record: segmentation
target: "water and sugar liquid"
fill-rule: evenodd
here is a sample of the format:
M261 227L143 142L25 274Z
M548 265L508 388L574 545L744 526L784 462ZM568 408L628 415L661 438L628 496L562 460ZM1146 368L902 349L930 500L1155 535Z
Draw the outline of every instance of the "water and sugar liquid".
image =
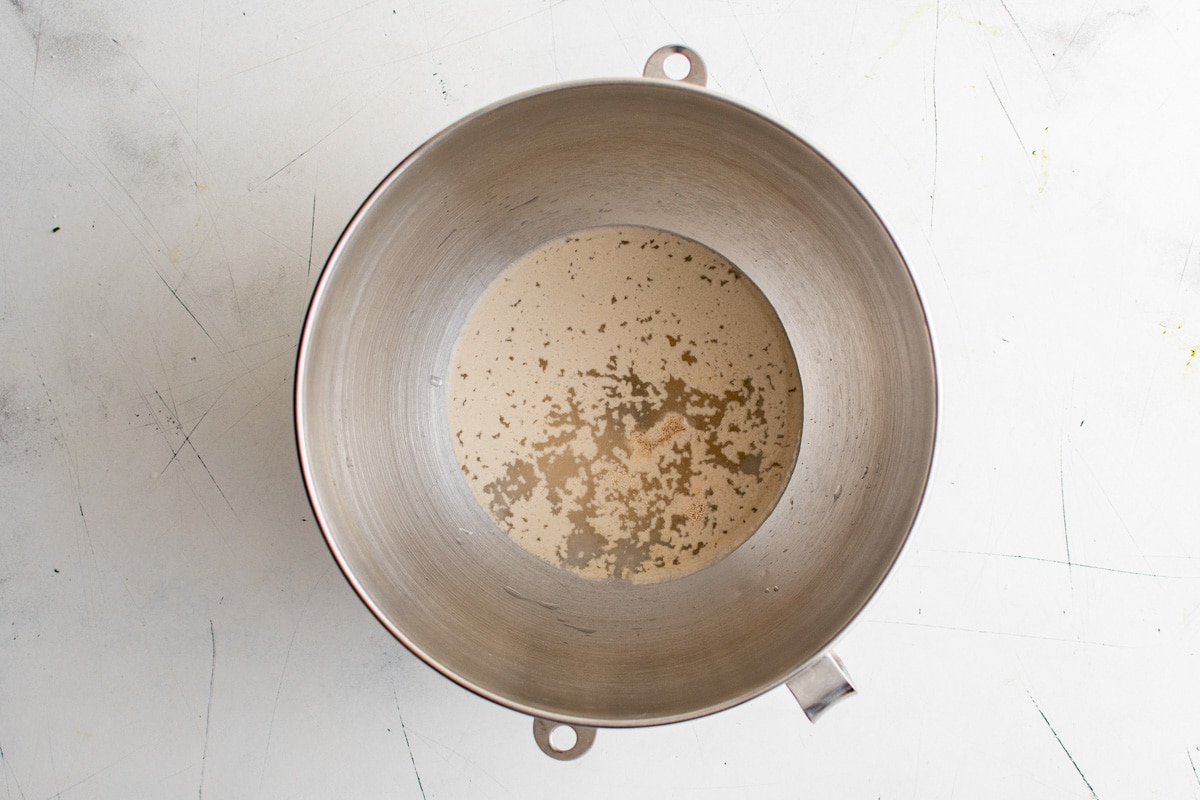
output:
M774 507L795 465L802 424L802 392L793 350L772 306L747 276L718 253L694 241L656 230L628 226L585 230L547 244L516 262L490 286L467 320L453 356L448 388L450 430L458 463L476 499L501 529L535 556L588 577L650 582L682 577L717 562L750 537Z

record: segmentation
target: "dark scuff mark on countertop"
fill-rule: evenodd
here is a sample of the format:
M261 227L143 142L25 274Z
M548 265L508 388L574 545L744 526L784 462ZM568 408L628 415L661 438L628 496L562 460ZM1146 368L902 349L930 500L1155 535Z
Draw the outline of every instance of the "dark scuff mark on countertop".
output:
M1086 777L1082 770L1051 723L1031 694L1029 696L1036 709L1063 751L1089 790L1093 800L1099 800L1097 793Z

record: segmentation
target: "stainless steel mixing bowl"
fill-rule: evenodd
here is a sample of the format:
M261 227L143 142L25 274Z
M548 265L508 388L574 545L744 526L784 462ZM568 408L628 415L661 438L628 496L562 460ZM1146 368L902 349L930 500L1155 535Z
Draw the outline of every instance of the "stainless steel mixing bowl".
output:
M576 82L530 92L483 109L434 136L388 175L354 216L328 260L309 308L298 358L295 406L300 458L312 505L332 552L365 604L398 639L433 667L480 695L538 718L575 725L590 742L591 726L640 726L684 720L725 709L790 680L812 711L849 687L825 652L879 588L908 537L924 493L933 455L937 398L933 347L923 307L901 252L871 207L837 168L795 134L760 113L697 86L662 78ZM771 301L791 341L803 383L805 421L797 466L775 510L746 543L723 560L683 579L647 584L585 579L531 555L501 531L474 499L456 463L447 422L446 380L452 349L468 312L495 278L526 252L579 229L618 224L648 226L698 240L736 263ZM701 73L696 55L676 46L656 53L646 70L659 76L664 55L682 50L693 59L692 83Z

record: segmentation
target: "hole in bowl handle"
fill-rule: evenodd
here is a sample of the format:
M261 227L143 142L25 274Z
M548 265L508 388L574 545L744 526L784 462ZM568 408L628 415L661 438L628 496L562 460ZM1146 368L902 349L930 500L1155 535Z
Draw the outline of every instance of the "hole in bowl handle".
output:
M842 699L855 693L855 688L843 662L836 654L830 651L792 677L786 684L810 721L815 722L818 717L831 706Z
M704 88L707 84L707 69L699 54L690 48L682 45L666 45L654 51L646 62L643 72L643 77L684 82ZM682 56L688 62L689 70L686 74L677 79L668 75L665 68L667 59L676 55Z
M573 760L580 757L590 749L596 736L596 729L592 727L555 722L539 718L533 718L533 732L535 740L542 752L554 759L564 761ZM551 737L558 728L569 728L574 732L575 740L571 746L564 748L556 746Z

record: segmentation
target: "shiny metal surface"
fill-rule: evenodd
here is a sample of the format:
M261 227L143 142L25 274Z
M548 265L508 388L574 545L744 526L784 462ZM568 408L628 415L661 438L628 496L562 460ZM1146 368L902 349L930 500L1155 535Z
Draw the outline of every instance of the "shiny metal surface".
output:
M828 652L819 659L811 663L787 681L786 685L801 706L808 719L813 722L834 704L855 693L856 689L841 659L834 652Z
M332 551L357 592L388 629L432 666L481 695L537 717L589 726L637 726L682 720L725 709L786 681L822 654L877 590L905 542L924 492L935 438L936 382L930 335L917 292L895 243L870 207L838 170L790 131L734 102L676 82L616 80L562 85L513 98L460 121L426 143L385 179L360 209L332 253L312 300L297 363L296 418L301 463L312 503ZM772 302L792 341L803 384L805 419L798 464L775 511L744 545L719 563L686 578L650 585L584 579L530 555L496 527L472 497L454 458L446 417L445 381L452 348L467 312L498 273L537 245L582 228L613 224L647 225L698 240L739 265Z

